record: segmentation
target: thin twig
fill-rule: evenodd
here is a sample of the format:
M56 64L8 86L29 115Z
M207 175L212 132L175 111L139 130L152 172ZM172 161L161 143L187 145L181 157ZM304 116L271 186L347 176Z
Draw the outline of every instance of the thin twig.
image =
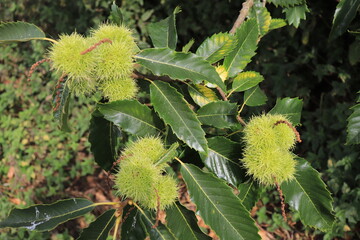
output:
M275 126L282 123L287 125L288 127L292 129L292 130L296 136L296 138L297 142L301 143L302 141L300 137L300 134L299 133L293 125L289 122L285 120L281 120L277 121L274 125Z
M283 193L280 187L280 186L276 180L275 182L277 189L278 193L279 192L281 203L281 209L283 218L285 222L286 223L287 223L287 219L285 209L285 203Z
M156 221L154 225L153 224L152 228L157 228L159 224L160 218L160 197L158 193L158 190L156 189L154 189L157 197L157 208Z
M106 39L103 39L96 43L94 45L87 49L81 52L80 54L83 55L92 51L102 44L108 42L108 43L112 43L113 42L109 39L105 38Z
M216 88L224 101L227 101L228 99L226 95L223 90L219 87L216 87Z
M28 79L27 77L27 81L31 81L31 77L33 73L39 65L45 62L49 62L52 61L48 58L44 59L38 61L32 65L27 75Z
M248 14L251 7L253 6L254 2L253 0L246 0L242 5L242 9L240 11L239 15L234 24L232 28L229 32L229 33L233 34L237 31L235 30L240 27L240 26L244 21Z
M237 115L236 117L237 121L243 125L244 126L246 126L246 124L244 120L239 116L241 115Z

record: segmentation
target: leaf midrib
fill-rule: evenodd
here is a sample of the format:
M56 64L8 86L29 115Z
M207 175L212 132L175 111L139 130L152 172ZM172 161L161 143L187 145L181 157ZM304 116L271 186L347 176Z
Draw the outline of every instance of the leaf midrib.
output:
M196 142L201 146L202 149L203 147L197 140L197 139L190 130L182 117L176 110L176 109L172 104L167 97L161 90L154 82L152 82L155 87L159 90L159 92L165 99L169 104L181 121L187 130L195 141ZM196 122L199 124L200 124L200 122ZM196 116L194 116L195 118L196 120ZM204 149L203 149L204 151L206 150ZM189 110L191 111L190 108Z
M238 232L238 235L244 239L242 236L232 224L232 223L228 221L228 220L216 206L212 200L210 199L201 186L197 183L196 179L191 173L184 163L181 162L182 166L186 166L184 167L188 172L189 174L193 179L197 186L198 185L199 187L199 188L204 194L214 207L219 213L219 215L223 217L228 224L234 229L237 234Z
M205 79L203 80L209 79L204 75L199 72L197 72L191 69L182 67L178 65L172 64L171 64L168 62L161 62L161 61L150 58L141 57L137 55L135 55L135 58L150 61L153 63L156 63L161 64L165 66L168 66L176 68L187 71L191 73L199 76L203 78ZM181 53L177 53L169 49L171 51L168 55L171 57L170 61L174 60L175 56L170 56L170 54L181 54L190 56L191 61L192 60L197 57L189 54ZM178 78L181 79L188 79L186 78ZM211 79L215 80L214 78Z
M254 26L252 26L252 28L247 35L244 40L241 44L237 50L235 55L234 56L234 57L231 62L231 63L228 68L229 69L231 69L233 64L237 61L235 61L237 55L238 55L241 50L242 48L243 50L243 46L247 41L250 37L252 33L252 30L253 32L255 28L256 30L255 25L256 24L253 24Z

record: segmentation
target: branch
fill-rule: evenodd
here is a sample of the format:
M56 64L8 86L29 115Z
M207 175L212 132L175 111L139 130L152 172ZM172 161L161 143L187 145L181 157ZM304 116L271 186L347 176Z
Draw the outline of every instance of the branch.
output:
M234 24L232 28L229 32L232 34L233 34L237 31L235 30L240 27L240 26L244 21L248 14L251 7L253 6L254 2L253 0L246 0L242 5L242 9L240 11L239 15Z

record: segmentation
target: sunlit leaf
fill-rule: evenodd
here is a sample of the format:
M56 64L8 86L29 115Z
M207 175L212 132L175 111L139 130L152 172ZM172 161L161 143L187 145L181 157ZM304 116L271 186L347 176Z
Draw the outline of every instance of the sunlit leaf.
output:
M188 90L190 95L196 104L200 106L201 107L211 102L217 101L218 99L215 92L211 89L203 85L197 84L193 84L195 85L188 85Z
M232 52L227 56L225 58L224 63L224 67L227 69L229 77L233 77L240 72L243 71L246 66L251 60L254 55L257 48L257 42L259 33L258 32L258 28L257 23L255 19L251 19L244 22L237 30L235 36L237 40L236 46Z
M318 172L304 159L299 158L297 162L295 178L292 180L281 184L281 188L284 194L286 202L300 214L300 218L303 224L314 227L323 231L327 231L331 229L335 219L333 214L331 193L327 189Z
M8 217L4 220L0 222L0 228L9 227L17 228L20 227L27 228L28 230L45 231L50 230L54 228L58 225L67 221L81 216L89 212L94 208L94 203L86 199L73 198L73 199L60 200L52 204L44 204L34 205L30 207L23 209L12 209Z
M287 25L286 21L283 19L273 19L275 18L271 19L271 22L269 27L269 31L272 30L276 29L281 28Z
M284 98L282 99L277 99L275 106L269 111L269 113L274 114L281 114L287 116L293 125L295 126L300 124L301 114L302 109L303 105L303 101L301 99L297 98Z
M269 29L271 22L271 18L270 14L267 9L263 4L262 2L256 2L253 7L258 25L259 34L263 36L264 35L269 31Z
M249 89L257 85L264 80L263 76L257 72L251 71L245 71L247 72L242 72L237 75L234 79L230 93L235 92L241 92Z
M181 163L181 173L185 182L192 201L196 204L198 213L202 218L206 224L210 226L221 239L232 239L241 240L250 239L254 240L259 239L258 230L254 223L254 221L250 216L249 212L243 206L238 197L234 195L232 190L226 183L210 174L202 171L194 165Z
M38 27L33 24L28 23L24 22L6 22L0 24L0 44L2 43L17 42L23 42L33 40L45 40L45 33Z
M198 48L196 52L197 55L201 56L211 63L214 63L222 59L232 51L236 45L236 38L233 36L227 33L219 33L213 35L205 40Z
M209 62L198 56L192 53L175 52L170 49L166 48L156 48L152 49L147 49L143 50L135 56L137 62L152 71L156 75L167 75L171 78L175 79L184 80L190 79L195 83L201 83L204 81L214 84L225 90L225 86L223 82L213 66Z
M244 177L245 173L241 167L238 160L241 156L240 148L241 150L241 144L232 141L224 137L217 136L219 137L208 138L208 142L209 152L207 156L201 156L202 160L206 167L214 173L219 178L223 179L234 186L238 185Z
M176 89L172 87L167 83L159 81L153 81L150 87L150 96L155 110L164 121L165 123L170 125L172 130L180 140L184 141L188 146L200 152L207 152L207 143L205 137L205 133L201 127L200 121L197 118L195 114L189 107L183 97Z

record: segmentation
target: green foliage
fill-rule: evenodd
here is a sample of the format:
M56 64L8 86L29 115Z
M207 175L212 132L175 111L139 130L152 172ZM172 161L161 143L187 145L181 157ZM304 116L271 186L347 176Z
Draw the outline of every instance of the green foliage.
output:
M228 27L233 20L222 16L224 26L218 29L216 21L206 25L213 13L224 12L223 6L242 3L219 3L218 8L197 3L182 6L185 17L179 17L175 22L175 16L179 11L171 7L171 1L162 1L158 8L140 0L124 2L121 9L114 3L110 5L99 0L91 3L87 2L65 3L67 8L82 5L90 12L93 7L106 10L94 20L86 21L89 13L81 14L80 33L86 33L94 23L100 23L107 15L115 25L126 24L133 29L141 52L133 58L136 69L133 75L140 87L135 86L134 100L116 100L124 98L112 97L122 88L106 75L117 74L122 66L118 56L124 53L117 44L101 44L96 50L103 55L101 63L105 63L107 56L112 56L109 67L105 65L96 68L100 80L110 80L110 84L97 84L98 96L80 99L81 109L76 98L74 110L63 81L49 81L45 88L30 82L44 96L34 101L42 100L56 87L53 97L55 121L44 119L64 129L68 126L79 135L68 140L76 143L84 134L90 112L94 109L90 127L91 150L98 165L112 174L128 174L126 180L118 177L116 190L129 189L140 191L143 196L125 199L132 194L118 191L120 202L98 203L115 206L116 214L111 210L100 217L84 231L83 239L90 233L104 239L112 227L121 231L122 239L179 239L184 238L207 239L195 222L194 214L180 205L171 205L175 198L163 182L174 184L172 177L182 176L190 196L204 222L211 227L221 239L259 239L258 231L248 213L260 197L264 205L257 210L255 219L260 224L266 223L269 233L281 227L283 231L295 231L294 225L288 226L277 212L270 218L266 212L271 204L263 187L258 185L238 160L244 156L242 135L247 121L262 112L285 115L294 125L298 125L303 143L296 149L287 141L295 136L284 123L272 127L282 141L279 145L305 156L309 161L299 160L294 179L280 185L287 201L294 213L292 220L303 222L295 226L311 226L326 232L324 239L344 235L344 229L354 229L360 218L356 208L351 207L351 199L356 199L358 182L356 175L356 147L344 146L346 119L351 113L348 109L355 102L350 93L356 92L353 79L357 70L348 66L358 64L355 56L356 42L352 39L350 53L341 41L328 42L329 47L321 44L327 41L324 27L320 27L316 14L305 15L308 10L305 1L268 1L282 8L288 22L299 29L284 27L275 34L268 31L286 26L285 20L270 18L281 12L256 0L248 16L234 35L219 33ZM53 169L64 175L64 165L75 158L70 155L59 160L51 150L59 140L65 144L70 135L48 135L52 125L45 128L47 143L45 150L52 153L46 160L51 169L47 175L48 183L60 183L59 189L50 188L47 198L63 191L62 180L92 172L93 168L89 161L79 169L77 164L62 178L53 177ZM146 165L143 160L150 156L146 143L129 152L123 148L143 136L154 136L163 139L169 148L165 150L155 144L149 144L159 150L158 159ZM34 108L22 114L22 118L38 118L51 112L50 107L42 109L34 103ZM22 105L24 99L13 105L9 86L1 95L10 97L1 99L11 107L3 107L7 114L18 114L18 110L11 113L12 106ZM353 142L357 133L356 105L347 125ZM26 148L16 151L19 144L6 150L5 154L21 159L29 155ZM189 13L189 6L197 4L207 16L198 27L195 18L202 19L200 14ZM23 129L19 123L20 129L4 135L22 143ZM169 206L165 226L159 222L159 209ZM326 181L334 195L336 222L332 214L333 200L320 177ZM69 24L70 16L62 21L68 25L57 31L73 32L74 25ZM29 174L37 162L33 157L24 166ZM311 5L312 12L327 9L319 2ZM274 157L282 160L295 157L283 152ZM160 7L171 9L171 14L167 19ZM241 5L226 13L233 18ZM148 33L156 48L149 48ZM195 54L190 51L201 43L200 39L206 39L197 49ZM9 173L8 163L0 173ZM3 126L11 126L3 115ZM155 14L165 21L155 22ZM299 227L298 231L310 231L307 227ZM48 9L59 9L55 2ZM60 33L48 31L51 37ZM27 204L31 200L28 194L25 198ZM318 230L308 233L322 235ZM183 47L181 52L176 51L178 45ZM4 144L0 142L0 156ZM15 216L11 214L2 223ZM74 143L70 152L78 147ZM322 11L324 19L330 18ZM311 165L320 170L321 176ZM275 205L280 198L273 198ZM50 19L55 16L43 14ZM44 197L39 201L50 201ZM311 71L303 66L311 66ZM143 67L151 71L149 75Z
M202 172L200 169L193 165L182 163L181 170L184 180L187 185L188 190L193 202L197 205L197 210L199 214L216 233L221 239L260 239L255 226L253 221L239 199L232 193L232 189L223 182L215 177L211 174Z
M177 41L177 33L175 23L175 17L181 10L177 7L174 11L172 15L165 19L156 23L152 23L148 25L149 34L152 40L154 47L159 48L164 48L166 47L174 50L176 49Z
M93 222L89 225L89 227L84 229L81 234L79 238L76 239L79 240L106 240L108 236L109 232L113 227L115 222L115 209L111 209L107 211L106 211Z
M331 30L329 37L330 40L333 40L338 37L346 31L352 21L355 17L360 5L360 1L358 0L341 0L338 4L335 11L333 22Z
M36 205L23 209L13 209L10 213L8 218L0 223L0 228L9 227L23 227L29 230L45 231L50 230L56 227L57 225L69 220L83 215L86 213L91 211L94 207L92 202L85 199L80 199L72 198L74 199L62 200L52 204L46 205Z
M244 70L246 66L251 60L251 58L255 55L255 51L257 47L257 42L259 33L258 30L258 26L255 19L248 20L238 28L235 35L236 39L236 45L233 51L229 55L225 57L224 65L230 77L234 77L237 74Z
M190 79L196 83L201 83L205 80L209 82L217 85L223 89L225 89L224 85L216 71L208 62L192 53L184 53L172 51L171 49L165 48L154 48L152 49L145 49L135 56L137 62L141 64L152 71L156 75L167 75L172 78L177 79L183 80Z
M38 27L32 24L24 22L12 22L8 23L1 23L0 26L0 43L22 42L39 39L44 39L45 37L45 33Z
M234 49L235 45L235 38L231 35L227 33L218 33L206 39L199 47L196 52L196 54L203 57L208 61L211 63L214 63L222 59L226 56Z
M200 152L207 152L207 143L205 137L205 133L201 127L200 122L197 118L195 114L187 105L186 101L183 99L181 94L176 91L173 87L166 83L158 81L154 81L151 86L151 90L150 97L154 106L155 110L164 121L166 123L170 125L173 131L179 139L183 141L190 147Z
M331 229L335 219L332 213L332 199L330 193L326 188L317 171L312 168L306 160L302 159L298 159L297 168L295 179L284 183L281 186L285 196L285 199L289 204L292 207L300 213L300 217L303 223L319 229L323 231L328 231Z
M308 9L306 4L301 4L303 5L298 5L290 7L285 8L283 11L285 12L286 16L286 18L289 24L295 26L296 28L299 27L300 23L300 22L302 19L306 19L306 12L309 12L309 9Z

